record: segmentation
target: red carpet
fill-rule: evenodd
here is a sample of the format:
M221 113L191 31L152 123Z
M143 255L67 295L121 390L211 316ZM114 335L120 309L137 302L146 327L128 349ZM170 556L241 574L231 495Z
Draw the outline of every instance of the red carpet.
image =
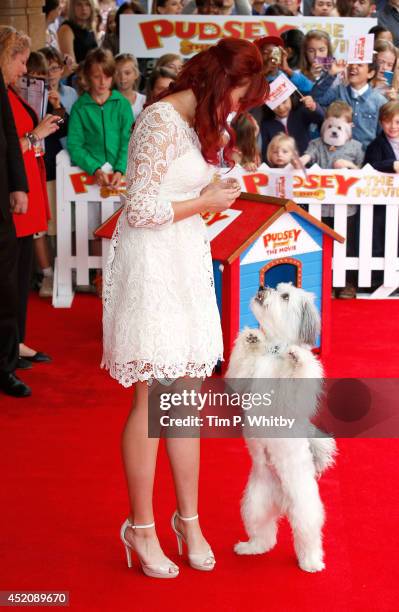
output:
M33 295L30 304L28 344L53 354L54 364L37 366L20 376L33 387L32 399L14 400L1 396L0 431L1 508L0 513L0 590L69 590L72 611L180 611L201 610L232 611L245 610L333 612L397 611L399 591L397 531L399 522L398 440L340 440L338 465L324 476L320 486L326 509L325 545L327 570L319 574L309 575L297 569L288 525L283 522L276 548L267 555L239 559L232 551L233 544L244 535L239 514L239 500L247 478L249 462L242 440L207 440L203 442L201 497L202 524L217 557L217 570L209 574L194 571L181 561L181 576L169 582L146 578L136 568L128 571L117 531L128 510L119 450L120 431L129 408L131 391L123 389L100 369L100 302L92 296L77 296L71 310L56 310ZM396 301L334 301L333 306L333 350L326 364L329 376L395 377L399 375L399 320ZM174 508L171 480L162 447L156 491L156 518L159 536L167 554L177 561L176 541L167 523Z

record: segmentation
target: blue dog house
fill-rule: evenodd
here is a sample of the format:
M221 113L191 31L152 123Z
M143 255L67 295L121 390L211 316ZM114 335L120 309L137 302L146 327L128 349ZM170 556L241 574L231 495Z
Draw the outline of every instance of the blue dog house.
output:
M322 330L317 349L327 353L329 342L332 279L331 274L333 240L344 242L344 238L290 200L243 193L226 214L231 220L224 220L225 226L215 236L210 235L216 293L222 322L225 351L225 363L227 364L234 340L241 329L246 326L254 327L258 325L249 307L249 303L260 285L274 287L280 282L290 282L316 295L316 303L321 315ZM219 223L224 222L222 212Z

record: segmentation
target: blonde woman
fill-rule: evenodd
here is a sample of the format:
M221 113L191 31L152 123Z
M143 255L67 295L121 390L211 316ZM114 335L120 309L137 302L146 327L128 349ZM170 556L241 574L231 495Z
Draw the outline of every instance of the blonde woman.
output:
M70 57L74 65L78 64L83 61L90 50L98 46L94 29L94 24L96 13L94 0L70 0L69 4L68 19L64 21L58 31L58 37L59 47L64 56Z
M59 129L58 122L59 117L55 115L47 115L40 123L35 112L19 95L16 88L19 80L27 71L26 65L30 52L30 38L10 26L0 26L0 70L2 71L21 149L28 185L28 206L25 214L12 214L17 237L18 317L19 352L20 358L19 367L31 367L28 362L38 363L52 361L49 356L25 344L25 333L27 309L30 285L30 273L33 255L33 235L47 230L49 211L46 188L46 176L43 158L36 155L36 146L40 141Z

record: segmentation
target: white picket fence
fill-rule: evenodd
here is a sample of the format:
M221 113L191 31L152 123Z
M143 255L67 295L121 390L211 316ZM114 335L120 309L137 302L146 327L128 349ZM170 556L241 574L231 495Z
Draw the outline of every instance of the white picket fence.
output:
M57 257L55 263L53 307L70 307L74 298L73 271L76 270L76 285L89 285L89 270L104 268L107 260L110 240L102 239L102 256L89 256L88 213L88 208L95 202L100 202L102 222L106 221L120 203L118 198L101 198L98 187L92 185L87 189L87 193L75 195L71 187L71 175L81 173L81 169L71 166L67 152L61 152L57 157ZM359 270L359 288L371 287L372 270L383 271L383 284L372 293L362 293L360 289L357 297L378 298L388 298L399 286L398 229L399 215L399 204L386 204L386 229L384 257L372 257L373 212L374 204L360 204L360 244L359 257L346 257L346 244L335 242L333 258L333 287L345 287L346 271ZM347 205L337 204L335 208L335 230L346 238L347 228ZM315 217L321 219L321 204L311 204L308 211ZM74 230L76 247L74 255L72 248L72 236ZM375 206L383 204L375 202Z
M70 176L82 172L79 168L71 166L68 154L64 150L57 155L57 256L55 260L54 271L53 298L52 302L54 307L67 308L71 306L74 296L73 279L77 285L89 285L89 271L93 269L105 269L109 248L109 239L102 239L102 256L89 255L89 240L94 236L89 236L88 223L88 208L97 202L100 202L101 222L106 221L120 205L120 197L101 199L98 187L92 187L88 193L75 197L72 192ZM73 249L73 232L75 236L75 249ZM77 272L74 279L73 271Z
M384 205L383 203L367 204L360 204L360 220L359 257L347 257L346 252L346 243L334 242L333 261L333 287L343 287L346 283L346 272L352 270L358 270L358 283L359 289L357 297L376 299L389 297L399 286L398 230L399 216L399 200L397 204L386 205L385 251L383 257L373 257L372 252L373 222L373 213L374 205ZM334 228L336 232L346 238L347 232L347 205L336 204L334 215ZM371 287L372 271L383 271L383 283L371 293L362 293L362 289ZM321 220L321 204L310 204L309 213Z

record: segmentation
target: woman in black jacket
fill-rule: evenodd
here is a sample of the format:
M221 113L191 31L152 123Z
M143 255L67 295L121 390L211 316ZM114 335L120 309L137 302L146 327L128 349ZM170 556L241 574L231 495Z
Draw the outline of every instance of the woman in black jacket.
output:
M17 311L18 292L17 273L17 241L11 212L23 214L26 210L28 202L26 194L28 190L28 186L19 141L2 74L0 70L0 156L4 163L0 163L0 324L0 389L7 394L16 397L25 397L31 394L30 388L15 376L14 372L17 365L19 354L19 337Z

